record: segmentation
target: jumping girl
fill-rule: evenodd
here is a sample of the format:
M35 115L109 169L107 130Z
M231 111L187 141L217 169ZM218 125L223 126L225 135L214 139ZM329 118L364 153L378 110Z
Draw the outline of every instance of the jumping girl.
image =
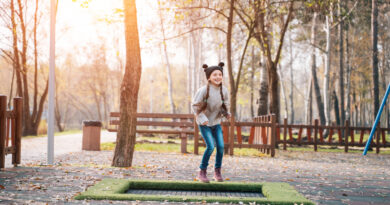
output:
M222 117L229 118L228 107L229 105L228 92L227 88L222 85L223 75L223 69L224 63L222 62L217 66L208 67L205 63L203 67L208 83L199 89L193 98L192 107L196 117L196 121L198 125L202 136L206 144L206 148L199 168L200 168L198 180L205 183L209 182L207 175L207 169L210 157L214 150L214 140L216 143L217 151L216 155L215 166L214 179L219 182L224 181L221 174L222 160L224 152L224 143L221 125L220 125Z

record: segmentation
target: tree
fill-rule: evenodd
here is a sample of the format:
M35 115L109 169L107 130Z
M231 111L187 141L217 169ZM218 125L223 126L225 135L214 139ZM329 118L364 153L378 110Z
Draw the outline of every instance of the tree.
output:
M328 15L326 15L325 26L324 31L325 29L326 35L326 42L325 59L326 57L325 63L324 80L323 87L324 105L324 109L326 121L326 125L330 125L330 120L331 122L330 115L330 98L329 87L330 75L331 55L332 43L331 26L333 23L333 11L332 9L333 5L331 2L329 6L330 10L330 11Z
M169 61L169 57L168 55L166 37L165 32L164 21L162 13L161 4L162 4L160 0L156 3L158 3L158 9L160 21L161 31L163 38L162 46L163 46L164 53L166 64L167 73L168 87L168 95L170 103L171 109L171 113L176 113L176 108L172 95L172 83L171 66Z
M311 63L312 61L311 71L315 96L316 98L317 109L319 114L320 120L321 125L325 125L326 121L325 120L324 107L322 101L319 85L317 76L316 53L316 47L312 46ZM311 37L311 44L316 46L316 33L317 15L318 15L316 11L314 11L313 16L312 22Z
M270 98L269 108L269 112L275 114L278 122L280 117L279 96L279 79L277 73L277 69L281 54L285 34L287 30L289 24L291 20L294 7L294 1L289 2L289 6L281 6L282 14L280 14L279 18L273 18L269 15L275 15L271 8L271 1L266 1L254 0L254 8L256 17L255 21L256 29L255 37L259 43L265 55L267 72L268 74L268 82ZM280 35L278 47L272 52L273 48L271 46L272 39L268 38L275 32L269 26L274 22L269 22L273 19L280 19L280 30L279 35ZM283 14L287 15L284 19Z
M290 31L289 39L289 43L290 59L289 63L290 71L290 92L289 96L290 104L290 123L293 124L294 122L294 87L293 69L293 56L292 45L293 43L291 37L291 33Z
M137 13L135 0L124 0L124 22L125 28L126 50L126 64L124 76L121 86L120 107L120 122L118 130L115 150L112 165L118 167L128 167L132 165L133 156L136 139L136 123L137 101L142 67L141 66L141 60L137 21Z
M378 15L377 0L372 0L371 21L371 34L372 50L371 54L372 58L371 58L373 78L373 91L374 97L373 95L374 100L374 104L373 117L375 118L379 109L379 95L378 64Z
M40 123L44 108L44 104L48 93L48 79L40 79L38 75L38 50L37 48L39 43L37 33L37 29L39 28L40 8L41 1L36 0L34 1L35 7L33 14L33 19L28 19L29 15L26 15L28 7L27 2L19 0L15 1L11 0L8 7L6 9L10 11L10 15L4 15L4 20L10 22L8 28L12 34L12 46L9 50L1 48L1 50L13 64L13 68L16 76L17 96L22 97L23 99L23 135L36 135L39 123ZM31 85L29 74L31 65L28 64L28 56L33 56L34 68L33 85ZM41 87L44 89L39 89L38 83L42 81L47 84ZM33 45L29 45L29 39L32 36ZM28 26L28 22L33 21L33 26ZM33 53L29 53L30 48L34 49ZM31 104L31 96L32 98L32 107ZM33 91L30 90L32 86Z
M344 32L344 25L342 17L341 19L342 13L343 5L341 0L339 0L338 5L338 15L341 20L340 19L339 26L339 74L339 82L340 108L341 125L344 125L345 119L344 99L344 45L343 47L344 41L344 36L343 38Z

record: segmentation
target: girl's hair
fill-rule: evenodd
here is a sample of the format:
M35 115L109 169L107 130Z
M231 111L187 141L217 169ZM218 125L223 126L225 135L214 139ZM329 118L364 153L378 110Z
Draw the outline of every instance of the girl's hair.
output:
M206 95L204 99L203 100L202 106L201 107L199 111L198 110L198 114L204 111L207 107L207 99L209 98L209 94L210 84L208 81ZM223 109L222 113L225 117L227 114L227 108L224 101L224 97L222 87L223 87L221 82L220 86L220 93L222 101L222 109Z

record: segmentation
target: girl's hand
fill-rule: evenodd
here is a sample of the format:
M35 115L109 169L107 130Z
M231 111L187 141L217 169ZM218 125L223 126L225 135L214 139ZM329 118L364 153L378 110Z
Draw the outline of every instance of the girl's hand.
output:
M208 123L208 121L207 121L202 124L203 125L207 125Z
M226 119L229 120L230 120L231 116L229 113L227 116L226 114Z

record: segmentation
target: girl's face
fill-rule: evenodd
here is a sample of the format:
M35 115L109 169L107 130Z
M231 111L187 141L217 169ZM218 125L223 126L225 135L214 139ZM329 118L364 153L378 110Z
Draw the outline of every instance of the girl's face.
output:
M214 70L211 74L209 80L213 85L218 86L222 83L223 77L223 75L221 71L219 70Z

